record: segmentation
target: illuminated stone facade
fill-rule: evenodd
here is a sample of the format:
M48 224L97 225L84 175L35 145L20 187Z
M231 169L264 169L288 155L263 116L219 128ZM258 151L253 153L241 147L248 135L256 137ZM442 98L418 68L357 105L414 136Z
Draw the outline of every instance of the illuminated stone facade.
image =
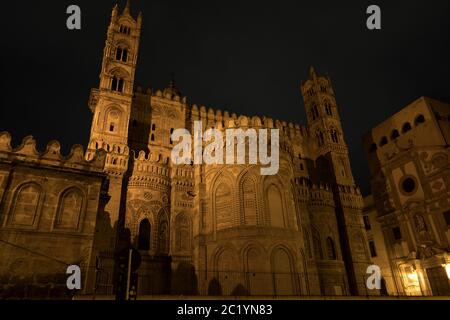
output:
M99 213L95 235L90 231L95 240L90 252L91 260L86 277L90 279L80 292L86 294L113 294L116 272L113 252L131 245L139 250L142 260L138 273L138 292L140 296L154 294L246 295L335 295L368 294L365 286L366 268L371 264L362 221L363 199L354 181L333 88L329 78L318 74L311 68L309 77L300 87L307 114L306 126L255 116L250 117L190 104L173 82L165 90L144 89L134 84L142 22L141 13L135 20L128 5L121 13L116 6L113 10L103 54L99 88L92 89L89 105L93 115L90 139L85 157L87 162L95 161L99 150L107 151L103 171L108 177L108 201ZM260 165L243 164L227 165L174 165L170 158L174 143L170 138L174 129L185 128L192 133L194 121L201 121L204 128L279 129L280 170L276 176L260 175Z
M85 161L85 153L82 146L74 146L70 154L66 156L60 155L60 144L55 141L50 142L45 152L37 152L36 141L30 136L25 138L19 147L11 148L11 136L5 132L0 133L0 298L36 298L48 297L59 298L71 296L66 285L67 276L66 272L68 265L79 265L83 273L82 286L92 288L95 279L89 271L95 263L94 237L96 228L100 228L104 219L104 207L108 199L107 175L103 173L106 153L102 151L97 152L90 161Z
M450 275L450 200L449 196L450 184L450 168L448 147L450 139L450 105L430 98L421 97L372 129L364 138L364 143L370 168L373 199L367 198L366 213L369 225L369 241L374 241L377 253L374 261L380 260L384 274L387 290L390 294L411 295L450 295L449 281Z
M108 151L105 170L110 176L110 201L107 207L112 223L116 223L126 236L118 239L118 246L131 244L141 251L143 262L139 270L139 293L145 294L153 293L291 295L365 293L364 279L366 268L370 262L361 216L363 200L353 178L336 102L330 78L318 75L312 68L309 79L300 86L308 117L308 126L303 126L266 118L242 116L188 103L173 82L164 90L146 90L133 84L143 15L134 20L127 5L122 14L115 6L108 31L100 78L100 88L92 90L90 101L93 119L87 159L100 147ZM202 121L203 129L248 128L276 128L280 130L280 170L276 176L261 176L258 165L173 165L170 158L174 143L170 138L174 129L185 128L193 133L193 122Z

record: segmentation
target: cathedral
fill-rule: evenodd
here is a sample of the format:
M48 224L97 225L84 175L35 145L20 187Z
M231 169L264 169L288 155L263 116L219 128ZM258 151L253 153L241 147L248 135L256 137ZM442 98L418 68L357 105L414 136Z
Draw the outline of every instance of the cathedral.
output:
M79 263L83 273L83 285L79 294L113 295L117 280L116 252L131 246L139 251L141 262L137 272L137 291L139 296L172 294L242 296L362 295L371 294L366 287L367 267L372 265L362 218L363 199L353 177L337 104L330 78L310 69L309 76L299 87L306 108L307 124L301 125L264 117L241 115L190 103L173 81L163 90L148 89L134 85L143 16L132 17L128 1L124 9L113 8L102 59L99 86L91 91L88 105L93 115L89 144L85 153L80 146L75 147L69 158L60 156L58 142L50 142L46 152L41 154L35 150L36 142L28 136L19 148L10 147L11 138L8 133L0 133L0 253L7 263L0 268L0 275L7 278L9 291L15 284L13 274L17 265L30 265L23 270L46 272L50 282L56 281L52 274L61 274L64 263ZM279 172L275 175L260 175L260 164L192 164L174 165L170 155L175 143L171 137L175 129L184 128L192 132L195 121L201 121L203 129L279 129ZM50 293L55 284L44 290L42 277L39 288ZM41 264L29 263L37 258Z

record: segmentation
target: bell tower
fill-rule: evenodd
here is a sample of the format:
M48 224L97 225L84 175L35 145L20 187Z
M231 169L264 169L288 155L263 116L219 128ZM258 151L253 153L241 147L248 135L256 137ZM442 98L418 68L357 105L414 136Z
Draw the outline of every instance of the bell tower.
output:
M142 20L142 16L140 13L136 20L131 16L130 9L130 4L128 0L126 6L120 15L117 4L113 9L110 24L108 28L106 42L103 53L103 57L100 76L99 89L92 89L89 105L94 114L91 130L90 142L95 144L95 148L103 148L109 152L114 145L123 148L127 145L128 133L128 128L133 92L134 79L137 61L141 28ZM89 145L92 150L94 145Z
M345 141L338 108L331 81L328 76L319 76L312 66L309 73L309 80L302 84L301 90L306 110L309 131L313 139L314 149L313 153L316 159L323 157L329 157L331 169L329 168L331 174L334 174L336 180L339 184L346 185L354 185L354 180L351 169L348 153L348 147Z
M123 177L128 168L129 153L128 140L129 123L132 105L134 80L137 61L142 21L142 13L135 19L131 14L129 0L124 9L120 14L117 4L113 8L104 49L100 75L99 88L92 89L89 102L89 106L93 114L89 146L86 156L89 161L98 149L103 149L108 152L104 171L109 174L109 194L111 198L107 205L106 210L109 214L113 228L119 219L119 213L121 209L122 196L123 186Z
M336 219L342 251L342 255L344 259L349 282L350 292L356 295L368 293L365 282L367 268L371 263L362 217L363 200L359 189L355 183L351 169L349 157L348 147L345 141L342 127L335 96L330 77L318 75L311 66L308 80L300 86L306 110L308 126L313 145L312 152L315 168L316 178L321 182L325 182L333 186L333 195L335 206Z

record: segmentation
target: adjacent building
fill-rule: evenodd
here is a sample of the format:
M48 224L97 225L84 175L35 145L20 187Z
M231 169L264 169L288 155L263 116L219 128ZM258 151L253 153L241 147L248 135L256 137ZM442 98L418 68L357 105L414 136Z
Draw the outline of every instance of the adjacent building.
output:
M0 298L27 298L48 297L59 298L68 297L74 293L68 290L66 283L68 276L66 272L69 265L76 265L80 267L83 275L81 279L83 288L94 287L94 274L87 275L95 264L95 242L102 243L101 239L96 237L107 234L109 229L104 228L102 233L98 232L102 225L110 225L104 219L104 207L108 200L107 176L103 171L106 155L103 151L97 152L90 161L85 161L85 153L82 146L74 146L70 154L64 157L60 152L60 144L56 141L49 142L45 152L37 152L36 141L30 136L25 138L18 148L11 147L11 135L6 132L0 132Z
M450 131L450 105L427 97L421 97L372 129L363 139L369 165L371 177L372 196L366 198L364 216L372 259L381 267L387 291L391 294L400 295L450 295L450 172L449 153Z

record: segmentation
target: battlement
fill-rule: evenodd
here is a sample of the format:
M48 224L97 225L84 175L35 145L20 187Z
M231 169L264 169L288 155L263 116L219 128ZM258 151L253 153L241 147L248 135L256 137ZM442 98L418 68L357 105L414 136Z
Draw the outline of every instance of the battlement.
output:
M71 169L95 172L103 172L106 160L106 152L102 150L97 151L90 160L86 160L83 146L79 145L74 145L71 150L70 154L65 156L60 153L61 147L59 142L55 140L48 142L45 152L39 152L36 148L36 141L31 135L24 138L19 146L14 149L11 145L11 135L7 132L0 132L0 161L9 162L14 162L18 161L26 163L44 166L58 167L66 169Z
M333 193L332 189L329 185L325 184L321 184L317 185L313 184L310 189L310 200L309 205L312 206L328 206L333 207L335 206Z
M257 129L261 128L270 129L274 128L279 130L286 134L293 136L297 135L302 137L307 136L307 130L305 126L285 121L275 120L271 118L265 117L239 115L218 109L208 108L208 109L204 106L199 106L194 103L191 107L191 116L192 120L205 120L208 125L219 129L226 128L253 128Z
M147 186L148 184L157 185L166 188L170 187L170 175L169 158L157 153L147 153L144 151L140 151L137 157L132 151L132 163L133 161L132 173L130 179L130 186Z
M364 202L359 188L355 186L345 186L339 185L338 187L339 195L342 206L350 208L358 209L362 209L364 206Z

